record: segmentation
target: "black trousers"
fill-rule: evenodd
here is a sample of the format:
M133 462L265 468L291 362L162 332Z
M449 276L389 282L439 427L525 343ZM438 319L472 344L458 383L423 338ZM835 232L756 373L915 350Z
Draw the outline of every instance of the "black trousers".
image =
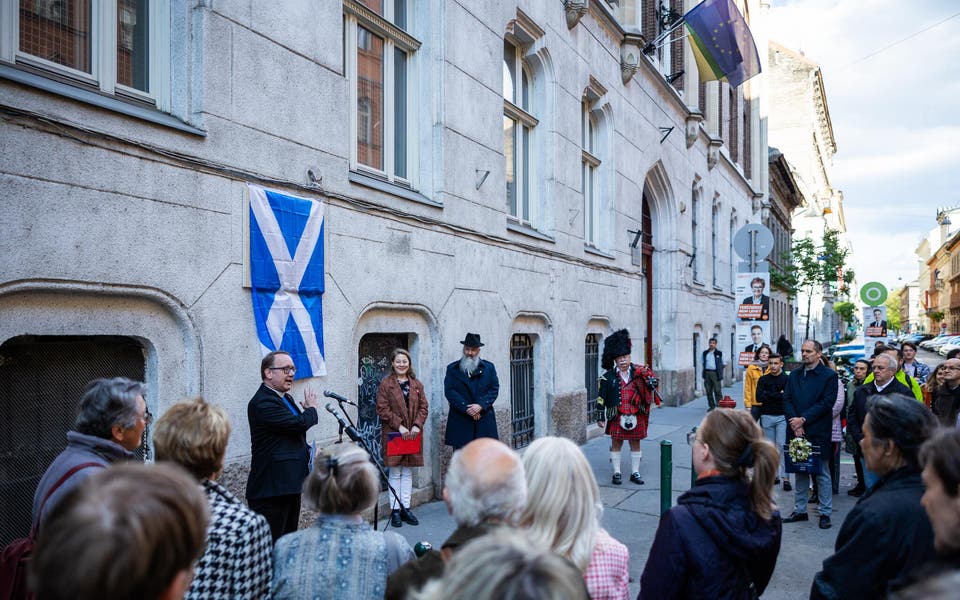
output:
M293 532L298 529L301 504L301 494L293 494L248 500L249 508L265 517L271 530L272 538L274 542L283 535Z

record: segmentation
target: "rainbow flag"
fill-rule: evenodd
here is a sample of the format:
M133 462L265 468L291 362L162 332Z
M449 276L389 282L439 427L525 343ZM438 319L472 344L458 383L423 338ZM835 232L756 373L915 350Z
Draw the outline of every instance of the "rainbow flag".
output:
M732 86L736 87L760 72L760 63L754 39L743 17L732 0L704 0L688 12L684 17L684 23L688 31L701 82L716 80L726 81Z

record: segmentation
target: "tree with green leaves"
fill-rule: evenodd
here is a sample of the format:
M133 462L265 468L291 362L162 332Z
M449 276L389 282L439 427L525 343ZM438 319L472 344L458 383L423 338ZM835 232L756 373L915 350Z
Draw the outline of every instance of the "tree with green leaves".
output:
M775 266L771 271L771 284L785 291L794 299L800 291L807 293L806 322L805 340L810 334L810 320L812 297L816 290L829 286L840 296L847 296L855 275L853 270L846 268L846 261L849 251L840 244L838 230L826 229L822 240L818 245L810 236L794 241L791 250L781 263L786 267L779 268Z
M888 329L892 331L895 330L899 331L901 326L900 317L900 306L901 308L900 296L897 292L889 295L885 303L887 309L886 318L888 325Z

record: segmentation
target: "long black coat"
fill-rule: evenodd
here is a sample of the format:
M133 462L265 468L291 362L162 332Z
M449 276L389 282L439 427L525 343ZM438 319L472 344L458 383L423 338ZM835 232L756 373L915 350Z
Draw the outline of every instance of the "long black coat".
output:
M457 449L478 438L487 437L499 439L495 413L493 406L499 394L499 382L495 367L492 363L481 359L477 370L472 377L468 377L459 367L459 360L447 365L444 383L444 394L450 406L445 435L445 443ZM475 420L465 412L469 404L478 404L482 407L480 420Z
M248 404L248 418L251 440L251 463L246 492L247 499L256 499L301 493L303 482L308 473L309 448L306 442L306 431L318 422L318 415L315 408L307 408L301 412L291 400L289 404L274 391L262 384ZM297 414L289 407L293 404Z
M793 370L790 374L784 392L784 412L789 425L789 418L802 417L806 419L803 427L805 436L813 445L820 445L822 453L830 446L832 431L832 408L837 399L838 387L838 377L837 373L819 363L814 369L806 373L803 367ZM792 429L788 425L787 430L788 441L794 437Z
M919 472L905 467L889 473L862 496L843 522L835 542L835 553L824 561L823 570L815 575L810 595L812 599L860 599L885 598L890 588L899 586L899 580L910 576L911 572L934 557L933 534L929 520L919 501L925 490Z
M776 511L768 522L763 520L751 509L748 486L737 478L714 476L698 480L692 488L678 498L677 505L662 516L641 579L641 588L637 599L723 599L738 600L751 598L750 582L759 596L765 590L775 567L781 543L782 527L780 514Z

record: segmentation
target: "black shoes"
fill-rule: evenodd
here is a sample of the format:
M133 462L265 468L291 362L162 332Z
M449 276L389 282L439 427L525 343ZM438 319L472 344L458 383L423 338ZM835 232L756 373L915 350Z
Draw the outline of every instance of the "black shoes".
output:
M390 522L391 526L398 528L402 526L402 519L400 510L391 510Z
M786 492L792 491L792 486L788 478L783 479L783 490Z
M830 516L824 515L819 516L819 529L827 529L831 528L831 521Z
M621 485L622 483L622 477L621 473L614 473L612 477L612 484L617 485Z
M809 515L806 513L799 513L795 512L781 520L784 523L804 522L809 521ZM829 527L829 517L827 517L828 525Z
M863 486L856 486L853 488L847 491L848 496L858 497L862 496L866 491Z
M419 525L419 521L412 513L409 508L402 508L400 512L400 516L402 521L412 526L416 526Z
M633 472L630 477L630 481L634 483L639 485L643 485L644 481L641 477L639 472Z
M775 477L774 485L780 484L781 482L781 480L778 476L776 479Z

